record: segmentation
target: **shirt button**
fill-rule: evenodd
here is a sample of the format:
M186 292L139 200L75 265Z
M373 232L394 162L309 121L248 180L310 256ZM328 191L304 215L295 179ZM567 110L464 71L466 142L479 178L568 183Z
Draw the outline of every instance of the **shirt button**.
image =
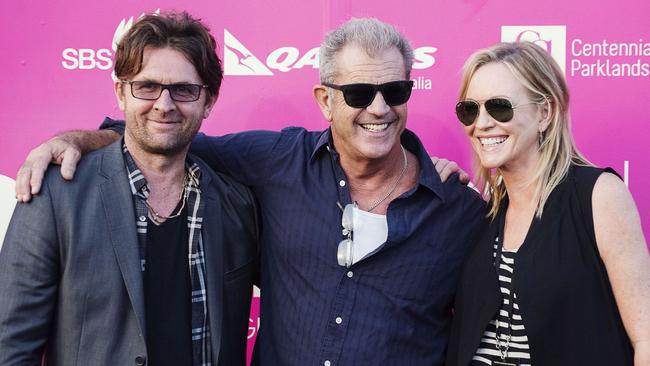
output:
M142 223L143 222L147 220L145 216L140 216L139 219Z
M337 324L341 324L343 320L342 319L341 317L337 317L335 320L335 321Z
M353 276L353 272L352 271L348 271L347 273L347 277L350 278L354 277Z
M340 186L343 187L347 184L346 183L345 180L340 180L339 183Z
M328 360L327 359L324 363L324 366L331 366L331 362Z
M135 359L135 364L138 366L144 366L146 363L146 358L143 356L137 356Z

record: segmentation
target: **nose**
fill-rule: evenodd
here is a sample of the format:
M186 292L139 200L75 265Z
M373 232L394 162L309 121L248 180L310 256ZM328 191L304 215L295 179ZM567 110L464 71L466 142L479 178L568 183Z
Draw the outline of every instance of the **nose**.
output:
M374 99L370 105L365 108L370 113L376 116L382 116L386 114L390 111L390 106L387 105L384 99L382 94L378 91L376 94Z
M155 101L154 106L155 110L163 113L167 113L172 111L176 109L176 106L174 101L171 97L170 91L168 89L164 89L161 94L159 98Z
M479 109L479 114L475 120L475 124L476 128L483 130L486 130L491 128L495 126L496 122L495 121L489 114L485 108L484 104L481 104L481 105Z

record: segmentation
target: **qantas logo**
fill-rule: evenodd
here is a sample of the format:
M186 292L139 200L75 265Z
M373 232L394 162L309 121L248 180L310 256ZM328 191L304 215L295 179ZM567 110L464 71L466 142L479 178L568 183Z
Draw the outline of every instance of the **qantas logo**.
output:
M228 30L224 29L224 71L226 75L273 75L273 72L247 49L244 45L231 34Z
M268 55L264 62L257 57L230 32L224 28L224 74L232 76L270 76L274 75L274 71L287 72L296 69L307 67L314 69L318 69L319 60L318 59L319 47L311 48L303 56L298 48L289 46L277 48ZM414 49L414 58L413 69L424 69L429 68L435 64L435 58L433 54L438 51L436 47L425 46Z

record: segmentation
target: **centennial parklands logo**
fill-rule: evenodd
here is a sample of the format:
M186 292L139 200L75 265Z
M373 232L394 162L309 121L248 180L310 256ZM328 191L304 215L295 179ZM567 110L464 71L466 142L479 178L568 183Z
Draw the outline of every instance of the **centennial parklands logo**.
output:
M593 39L593 37L582 37L578 36L568 41L566 35L566 26L501 26L501 40L505 42L520 41L530 41L544 48L558 63L567 76L575 77L620 78L650 77L650 43L642 37L623 39L614 41L607 39ZM567 63L567 47L569 46L571 59Z
M501 42L514 42L529 41L543 48L556 60L563 72L566 70L566 26L556 26L501 26Z

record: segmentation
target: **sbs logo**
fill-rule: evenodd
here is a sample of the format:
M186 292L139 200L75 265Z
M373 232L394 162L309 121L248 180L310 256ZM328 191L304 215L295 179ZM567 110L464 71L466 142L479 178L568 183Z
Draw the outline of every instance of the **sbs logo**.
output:
M556 60L563 72L565 72L566 64L566 26L501 26L501 42L515 42L528 41L536 44L544 49Z
M65 69L72 70L89 70L93 69L108 70L113 68L113 61L112 57L117 48L118 43L126 33L132 26L134 21L133 16L128 19L122 19L115 31L113 36L111 49L105 48L94 49L90 48L65 48L62 52L62 56L63 60L61 64ZM160 8L151 14L160 14ZM142 13L136 20L141 18L146 14ZM114 74L113 79L115 80Z
M302 56L298 48L289 46L281 47L271 51L263 62L257 57L230 32L224 28L224 74L232 76L270 76L275 74L272 70L284 72L288 72L294 69L300 69L307 66L317 70L319 63L319 47L311 48ZM414 58L413 69L426 69L432 67L435 63L435 58L433 54L438 51L436 47L426 46L414 49Z

